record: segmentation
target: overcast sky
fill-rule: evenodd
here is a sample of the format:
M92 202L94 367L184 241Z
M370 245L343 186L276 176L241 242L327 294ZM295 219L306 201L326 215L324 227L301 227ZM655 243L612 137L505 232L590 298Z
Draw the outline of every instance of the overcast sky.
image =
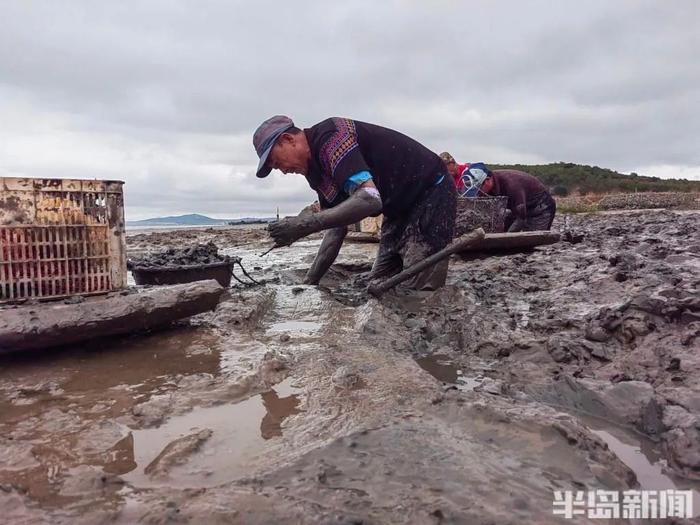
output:
M235 217L295 212L315 198L302 176L275 172L263 181L253 176L257 160L250 137L260 121L274 114L288 114L302 128L331 116L345 116L401 130L437 152L448 150L460 161L537 163L571 161L661 177L700 178L700 0L508 1L292 1L65 1L0 0L0 176L65 177L124 180L128 219L194 212L217 217Z

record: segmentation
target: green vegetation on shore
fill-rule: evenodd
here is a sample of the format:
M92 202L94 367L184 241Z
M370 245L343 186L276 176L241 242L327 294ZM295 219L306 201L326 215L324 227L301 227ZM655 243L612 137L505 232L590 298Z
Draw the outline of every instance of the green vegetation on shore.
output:
M584 195L589 193L634 192L700 192L700 181L691 181L683 179L663 179L656 177L639 175L635 173L627 174L620 173L609 169L572 163L559 162L542 165L532 165L514 164L510 165L488 164L491 169L515 169L527 172L535 176L552 189L553 193L558 196L565 196L575 192Z

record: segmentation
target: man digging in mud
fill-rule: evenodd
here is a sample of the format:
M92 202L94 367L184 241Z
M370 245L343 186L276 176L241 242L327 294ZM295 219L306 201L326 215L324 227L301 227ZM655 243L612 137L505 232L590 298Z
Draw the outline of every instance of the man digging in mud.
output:
M460 194L472 198L483 196L504 196L508 198L507 207L511 214L506 223L507 232L532 231L541 231L550 230L556 210L556 203L546 187L535 177L525 172L508 169L489 170L483 163L465 164L457 164L454 158L447 152L443 152L440 156L450 174L454 179Z
M261 124L254 134L253 143L260 159L256 175L262 179L274 168L286 173L298 173L304 176L312 189L317 191L321 212L286 218L269 225L268 230L276 246L286 246L312 233L327 230L315 259L304 280L308 284L317 284L337 257L347 231L347 227L369 216L384 214L379 251L368 278L375 279L388 277L442 249L453 240L456 209L456 191L440 158L418 142L394 130L358 121L336 117L327 119L309 128L301 130L287 116L274 116ZM436 289L444 284L449 261L444 260L417 275L410 284L415 289Z

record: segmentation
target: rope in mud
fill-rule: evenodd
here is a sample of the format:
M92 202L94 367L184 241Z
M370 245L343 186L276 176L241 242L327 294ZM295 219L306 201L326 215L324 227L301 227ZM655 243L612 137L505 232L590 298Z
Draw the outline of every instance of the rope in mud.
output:
M233 258L233 265L231 268L231 274L234 279L241 284L245 286L251 286L262 285L262 283L258 282L251 276L248 273L243 266L239 257ZM237 277L234 272L235 265L238 265L242 271L245 277L247 277L251 282L246 282Z
M239 259L237 262L237 263L246 277L252 281L255 285L260 285L263 284L257 281L249 275L245 269Z
M250 283L243 281L235 275L232 268L231 276L236 280L236 281L245 286L255 286L251 283Z

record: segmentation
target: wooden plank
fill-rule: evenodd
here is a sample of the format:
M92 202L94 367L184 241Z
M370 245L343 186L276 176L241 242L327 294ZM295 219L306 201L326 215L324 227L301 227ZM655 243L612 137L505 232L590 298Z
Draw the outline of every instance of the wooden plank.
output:
M560 234L555 232L545 231L535 231L531 232L499 233L487 233L483 239L459 252L461 253L474 252L484 252L513 249L525 249L543 245L553 244L560 241ZM375 234L371 234L360 232L349 232L345 239L345 242L376 243L380 242L380 237Z
M123 296L119 294L89 299L77 304L68 304L60 302L28 305L12 308L0 309L0 354L18 351L33 350L73 344L90 339L145 331L168 324L176 320L214 309L224 289L214 280L168 286L159 286Z
M555 232L545 231L533 231L531 232L499 233L492 233L486 234L484 238L460 251L460 253L489 252L493 251L506 250L527 249L542 245L554 244L560 241L560 234Z

